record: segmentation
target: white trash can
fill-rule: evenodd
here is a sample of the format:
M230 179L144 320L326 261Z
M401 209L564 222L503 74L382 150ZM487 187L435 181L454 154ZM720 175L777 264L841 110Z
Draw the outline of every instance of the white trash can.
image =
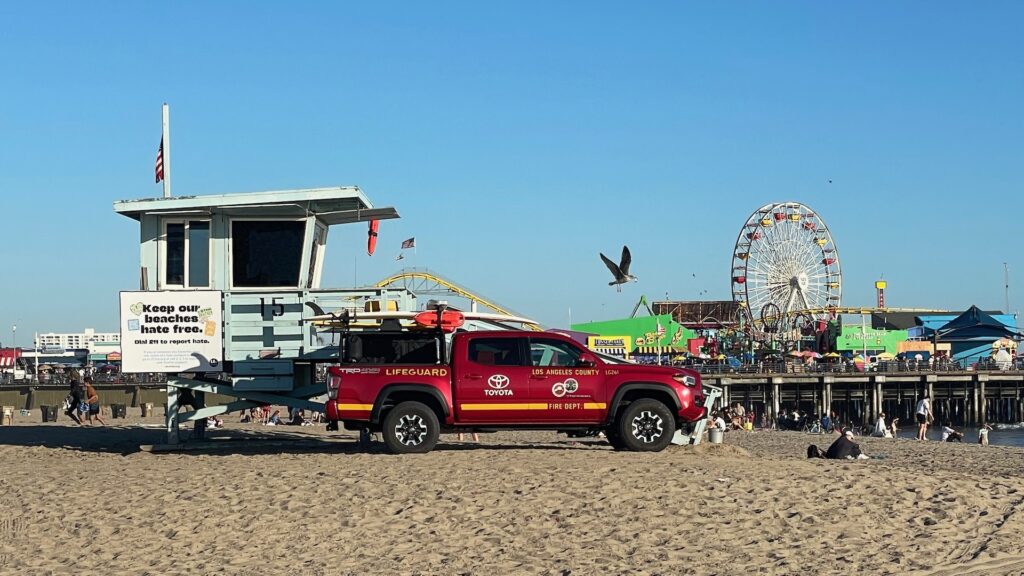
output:
M717 428L712 428L709 432L709 442L713 444L719 444L723 443L724 437L724 431Z

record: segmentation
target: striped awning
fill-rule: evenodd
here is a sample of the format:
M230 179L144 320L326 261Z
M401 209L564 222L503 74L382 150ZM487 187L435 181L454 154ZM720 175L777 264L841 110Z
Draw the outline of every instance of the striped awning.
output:
M17 358L21 357L21 353L20 349L4 349L0 351L0 368L9 368L15 366Z
M627 350L623 347L596 347L592 349L599 353L614 356L625 356Z
M634 354L659 354L659 346L639 346L634 349ZM686 353L685 349L675 346L660 346L660 354L677 354Z

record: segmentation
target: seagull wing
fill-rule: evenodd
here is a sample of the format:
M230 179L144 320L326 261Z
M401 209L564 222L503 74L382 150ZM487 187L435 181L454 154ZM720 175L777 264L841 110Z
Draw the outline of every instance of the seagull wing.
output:
M616 280L622 279L623 275L618 265L617 265L603 254L604 253L599 253L602 260L611 272Z
M622 250L621 261L619 265L622 275L628 275L631 262L631 254L627 246L624 245Z

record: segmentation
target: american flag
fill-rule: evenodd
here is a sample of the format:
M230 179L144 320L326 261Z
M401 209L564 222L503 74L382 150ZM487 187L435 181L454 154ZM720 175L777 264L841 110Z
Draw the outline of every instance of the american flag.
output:
M157 156L155 162L155 182L157 183L161 182L164 178L163 159L163 139L161 138Z
M657 327L656 331L659 338L664 336L666 332L665 327L660 324L660 321L657 321Z
M406 240L402 242L401 247L401 249L405 249L414 248L415 246L415 237Z

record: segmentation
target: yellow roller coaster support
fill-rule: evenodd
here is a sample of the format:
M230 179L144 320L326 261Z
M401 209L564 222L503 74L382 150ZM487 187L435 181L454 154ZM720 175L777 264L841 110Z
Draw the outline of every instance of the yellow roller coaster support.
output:
M463 288L431 273L422 271L404 271L379 281L375 286L379 288L384 288L402 280L413 279L418 279L433 282L462 297L475 302L488 308L497 313L515 316L516 314L502 307L469 292ZM532 324L523 324L528 328L535 331L544 331L544 329L538 325Z

